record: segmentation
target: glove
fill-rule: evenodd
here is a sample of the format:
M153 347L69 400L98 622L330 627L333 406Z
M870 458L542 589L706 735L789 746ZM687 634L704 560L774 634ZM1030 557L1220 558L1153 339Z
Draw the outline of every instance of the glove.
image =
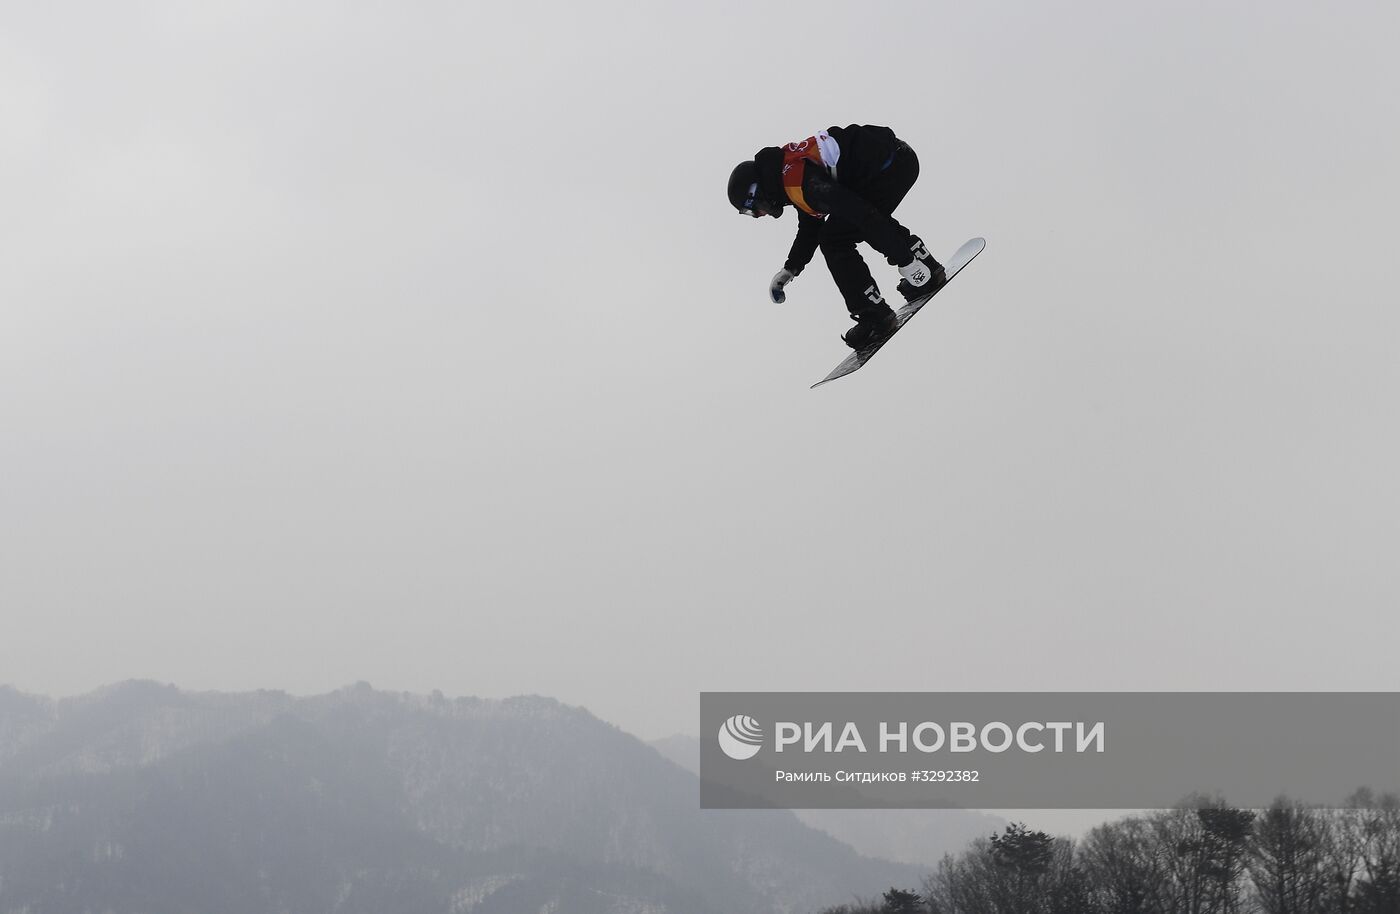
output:
M794 279L796 275L790 271L784 268L775 275L770 285L770 296L773 302L781 304L785 301L785 294L784 287Z

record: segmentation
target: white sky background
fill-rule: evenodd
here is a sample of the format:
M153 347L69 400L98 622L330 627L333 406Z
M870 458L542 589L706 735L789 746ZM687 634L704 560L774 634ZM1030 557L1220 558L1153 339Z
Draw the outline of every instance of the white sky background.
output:
M1394 4L951 4L391 3L5 4L0 21L0 681L54 695L141 676L195 688L325 691L362 678L381 688L497 696L532 691L579 704L645 738L695 728L698 690L1397 689L1400 514L1396 276L1400 138ZM843 355L844 308L819 260L772 306L765 286L783 261L796 220L741 220L721 196L730 167L759 149L850 122L888 124L919 151L924 173L898 215L941 256L978 234L990 247L875 363L851 379L808 391ZM887 295L898 276L871 254Z

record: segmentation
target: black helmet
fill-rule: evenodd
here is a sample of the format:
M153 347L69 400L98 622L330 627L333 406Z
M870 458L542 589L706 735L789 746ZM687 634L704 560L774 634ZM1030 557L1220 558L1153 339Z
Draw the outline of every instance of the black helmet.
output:
M751 159L738 164L731 173L728 183L728 200L741 214L759 217L766 214L778 219L782 212L782 203L765 198L759 188L757 163Z

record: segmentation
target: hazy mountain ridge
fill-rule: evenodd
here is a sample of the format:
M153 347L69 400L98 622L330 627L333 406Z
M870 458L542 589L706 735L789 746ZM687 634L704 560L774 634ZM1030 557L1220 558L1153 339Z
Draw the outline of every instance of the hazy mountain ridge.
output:
M227 738L263 725L290 707L293 699L279 692L258 692L235 696L212 693L184 693L173 687L142 681L129 681L73 698L54 700L28 696L37 712L30 715L22 738L11 746L0 736L0 760L5 760L4 774L57 774L66 771L95 773L151 764L193 745ZM8 709L0 705L0 718L6 715ZM0 723L0 735L8 729Z
M780 811L700 811L696 779L620 730L579 709L537 696L497 701L379 693L363 684L307 699L270 691L237 695L186 692L149 683L125 683L74 699L52 701L0 689L0 911L260 911L276 908L331 911L586 912L806 911L919 878L919 870L865 858Z

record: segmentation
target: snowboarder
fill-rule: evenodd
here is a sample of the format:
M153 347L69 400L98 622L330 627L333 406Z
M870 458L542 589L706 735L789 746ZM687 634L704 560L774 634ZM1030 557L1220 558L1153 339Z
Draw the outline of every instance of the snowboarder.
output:
M895 313L883 298L856 244L864 240L900 270L899 292L909 301L931 294L947 281L944 268L929 254L922 241L891 216L915 182L920 169L915 151L886 126L850 125L844 128L834 126L802 141L762 149L734 169L728 181L728 200L742 215L779 217L789 203L798 209L798 231L786 261L770 283L770 298L779 304L785 300L785 286L803 271L819 246L855 325L842 336L844 342L857 351L896 328Z

